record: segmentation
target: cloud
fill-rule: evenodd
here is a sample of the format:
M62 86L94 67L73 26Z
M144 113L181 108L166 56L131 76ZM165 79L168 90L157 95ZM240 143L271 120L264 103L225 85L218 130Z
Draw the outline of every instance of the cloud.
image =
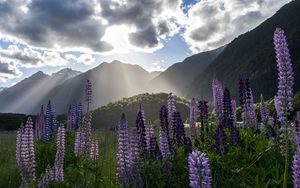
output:
M44 0L5 0L0 2L0 22L1 26L0 30L2 34L20 39L30 45L38 47L51 48L63 50L78 49L78 45L82 49L90 50L100 52L111 50L112 46L100 40L104 34L106 26L103 25L101 17L97 16L97 11L95 7L99 6L95 0Z
M0 82L6 82L10 79L12 79L16 77L19 77L23 74L22 73L18 68L14 66L12 62L3 62L1 58L0 59Z
M83 64L87 65L90 65L95 62L95 58L90 54L82 54L78 57L74 56L76 55L70 54L66 54L65 56L65 60L66 59L70 61L76 61L74 62Z
M66 66L68 63L68 61L61 57L59 52L51 51L40 51L27 47L23 48L19 48L19 46L15 45L11 45L6 49L1 49L0 52L0 58L6 62L11 62L15 65L19 66L20 67L25 67L29 68L36 67L49 66L53 67Z
M163 41L179 33L183 36L190 48L194 53L219 47L228 43L239 35L253 28L273 14L282 6L291 0L206 0L187 2L183 0L62 0L0 0L0 38L8 40L13 40L30 48L51 51L66 52L75 51L87 54L92 54L97 53L106 54L135 51L152 52L163 47Z
M104 0L7 0L0 0L0 32L2 36L13 38L31 46L48 49L58 49L61 51L73 51L78 50L82 52L107 52L113 50L114 45L102 40L107 28L119 25L125 25L130 28L134 28L131 33L126 34L129 39L128 43L133 46L135 50L152 49L157 49L158 46L162 47L161 43L164 38L173 35L180 27L179 21L185 16L180 8L181 0L149 0L145 1L135 0L126 1ZM173 10L168 12L168 8Z
M191 51L195 53L202 51L214 49L227 44L239 35L244 33L256 27L263 21L274 14L279 8L291 0L251 0L253 1L245 0L202 0L193 5L188 11L188 18L186 26L185 25L186 30L183 35L183 36L190 47Z

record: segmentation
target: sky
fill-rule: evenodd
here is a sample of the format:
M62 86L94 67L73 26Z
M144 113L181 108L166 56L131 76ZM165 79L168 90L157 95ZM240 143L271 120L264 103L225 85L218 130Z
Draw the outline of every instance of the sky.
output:
M171 65L193 54L214 49L226 45L236 37L254 28L271 16L290 0L0 0L0 87L9 87L40 70L50 75L66 67L83 72L97 66L103 62L110 62L117 59L125 63L138 64L148 71L163 71Z

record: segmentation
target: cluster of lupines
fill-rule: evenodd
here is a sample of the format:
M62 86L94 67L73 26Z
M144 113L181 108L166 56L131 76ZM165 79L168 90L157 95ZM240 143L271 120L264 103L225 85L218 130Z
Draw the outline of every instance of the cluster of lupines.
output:
M21 125L17 132L16 147L16 156L17 164L21 174L23 183L22 184L22 185L26 185L28 181L33 180L36 178L35 167L35 157L34 136L33 123L31 118L29 117L24 127Z
M51 141L53 134L56 130L58 122L57 122L55 110L53 109L51 105L51 101L49 101L48 105L47 105L45 118L44 135L43 133L44 141L45 143L49 143Z
M254 127L256 124L256 117L254 105L253 96L252 89L251 91L249 80L247 77L243 76L240 79L240 99L242 110L243 123L245 127Z
M76 132L75 139L74 151L76 156L85 155L89 153L90 151L91 138L92 136L91 128L92 114L89 112L84 116L82 125L80 126Z
M217 118L221 118L222 117L222 113L223 97L223 88L221 83L218 79L214 78L216 79L213 79L212 85L213 97L214 107L214 111L217 117Z
M190 104L190 108L189 106L190 110L189 123L190 133L191 137L195 139L197 136L196 124L197 120L197 109L196 102L194 98L192 98Z
M189 178L189 182L190 187L195 188L208 188L212 187L212 181L210 169L209 161L206 155L206 154L199 152L201 151L195 150L190 154L188 158Z
M169 146L170 144L170 130L169 123L171 123L171 121L169 122L168 118L168 114L166 106L162 106L160 109L160 126L162 133L163 131L166 136L168 141Z
M292 168L292 172L294 188L300 188L300 112L297 112L297 118L295 122L294 131L294 136L295 140L296 150L293 157Z
M81 126L83 114L82 105L81 103L77 103L79 104L70 105L69 108L67 116L67 130L76 130Z
M92 85L90 80L87 80L85 88L85 101L87 104L87 112L89 111L90 105L92 102Z
M37 115L36 119L35 128L35 137L38 141L39 140L43 137L43 133L45 126L45 118L43 105L42 104L41 109L40 113Z
M63 124L61 124L58 129L57 136L57 144L55 160L54 169L54 180L58 182L63 181L64 179L64 165L65 147L65 129Z

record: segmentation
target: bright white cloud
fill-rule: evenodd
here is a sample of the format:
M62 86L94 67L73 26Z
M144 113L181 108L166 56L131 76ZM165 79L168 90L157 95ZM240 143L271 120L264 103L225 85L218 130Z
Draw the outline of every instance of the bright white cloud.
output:
M13 64L22 67L32 68L33 67L51 66L54 67L65 66L69 63L65 59L60 56L60 53L52 51L39 51L28 47L22 48L16 45L11 45L6 49L1 49L0 52L0 57L6 62L13 62Z
M82 63L80 64L90 65L95 62L95 57L94 59L93 55L89 54L82 54L78 57L77 57L73 54L65 54L65 59L69 61L72 61L76 63Z
M219 0L201 0L189 9L188 14L188 18L186 27L186 31L183 35L192 52L196 53L200 51L210 50L225 45L239 35L254 28L269 17L273 15L276 11L290 0Z

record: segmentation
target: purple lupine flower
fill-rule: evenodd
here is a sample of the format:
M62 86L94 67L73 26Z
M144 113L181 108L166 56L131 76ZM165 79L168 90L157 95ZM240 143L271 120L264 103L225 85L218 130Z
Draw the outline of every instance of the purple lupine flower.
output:
M72 129L72 107L70 104L69 107L67 115L67 131L71 131Z
M160 145L160 150L162 157L164 160L168 157L170 156L170 147L169 145L167 136L165 132L161 129L160 130L160 137L159 141Z
M169 124L172 120L172 116L175 111L176 111L176 106L175 106L176 104L175 97L176 96L172 95L172 93L169 93L167 100L167 104L168 120ZM170 132L174 130L174 129L172 126L169 130ZM170 124L171 126L173 125L171 124Z
M213 79L212 86L213 93L214 107L214 111L216 115L217 118L221 118L222 116L223 94L223 88L221 82L217 79L215 79L217 78Z
M65 148L65 129L63 124L59 124L61 125L58 128L57 136L57 140L56 145L57 143L56 149L57 149L55 158L54 171L54 180L58 182L64 181L64 173L63 168L64 164Z
M233 126L236 127L237 125L237 108L236 101L235 100L231 100L231 106L232 112Z
M90 80L87 80L85 88L85 101L87 104L87 113L89 110L90 105L92 102L92 85Z
M261 119L262 123L266 123L268 121L269 117L269 112L268 107L265 103L262 95L261 94L261 98L260 111Z
M167 109L166 106L162 106L160 110L160 125L161 131L165 132L165 134L167 137L169 145L170 145L170 129L169 124L170 122L171 124L171 120L169 123Z
M79 155L81 152L81 131L79 130L77 131L76 132L75 139L74 150L75 156L79 156Z
M53 128L54 124L52 115L53 115L52 111L51 102L50 100L49 102L46 109L45 123L44 132L44 141L45 143L49 143L52 138L53 132Z
M204 126L206 125L204 125L208 118L208 104L207 104L208 102L202 99L202 101L201 99L198 103L198 110L200 114L201 130L200 128L201 132L199 133L204 134ZM208 134L208 126L206 126L206 131ZM203 139L203 135L202 134L201 139Z
M129 166L138 165L140 161L141 148L140 147L140 135L138 134L136 129L132 129L134 130L131 130L129 137L130 150L129 155L129 160L131 165Z
M226 135L224 130L225 126L224 123L225 125L224 121L221 121L219 125L218 126L216 133L216 149L217 153L224 154L228 152L228 148L227 144Z
M144 155L147 151L147 145L146 136L146 132L143 116L141 111L139 111L136 118L136 130L140 140L139 139L139 144L141 155Z
M294 135L296 147L296 150L293 157L292 168L292 173L294 188L300 188L300 112L297 112L297 117L295 122L294 131Z
M73 104L72 106L71 113L72 125L72 129L77 130L78 126L79 127L77 123L77 118L78 120L77 115L77 104Z
M130 149L129 144L128 125L128 123L125 117L125 114L122 114L121 120L119 121L118 128L118 143L117 162L118 163L117 170L117 175L121 182L125 182L128 181L128 177L127 176L130 170L130 164L129 155Z
M239 80L239 91L240 101L242 112L243 114L245 111L247 94L247 90L250 88L249 79L245 76L241 76Z
M83 118L83 114L82 105L80 102L76 107L76 129L81 126Z
M34 133L32 120L29 116L24 128L21 124L21 126L17 132L16 149L16 159L22 178L26 181L22 183L25 183L29 180L33 180L36 178L35 171L35 160L34 139Z
M184 125L181 118L180 112L174 112L172 118L173 135L173 140L175 145L176 144L178 146L184 145L185 137L185 132Z
M277 62L278 76L278 90L276 98L278 99L277 104L279 105L277 109L277 113L279 120L281 123L285 123L286 120L285 117L289 112L293 110L293 87L294 83L293 70L289 51L288 46L284 32L281 28L277 28L274 33L274 44Z
M154 145L153 147L153 142L152 144L151 139L154 137L155 138L154 130L153 125L152 126L150 119L146 125L145 130L146 128L146 139L147 147L147 151L150 151L154 149L152 148L156 146Z
M196 102L194 98L192 98L190 104L190 111L189 122L190 134L192 138L196 138L197 136L196 124L197 118L197 109Z
M90 154L90 158L95 161L96 160L98 160L99 154L99 148L98 141L95 139L91 141Z
M236 119L234 120L232 106L232 102L229 90L227 89L229 88L225 88L224 92L223 107L223 120L222 120L224 125L222 125L224 129L224 127L226 127L230 128L230 140L232 145L240 145L241 143L240 134L238 129L237 128L235 123L233 122L237 120ZM235 117L236 118L236 114ZM235 107L236 109L236 106Z
M249 127L254 127L256 124L256 117L254 105L253 96L251 88L249 88L246 93L246 98L245 109L243 113L244 125L248 126Z
M189 182L190 187L195 188L208 188L212 187L211 183L212 181L210 169L209 161L206 155L206 154L199 152L201 151L195 150L190 154L188 158L189 178L190 184Z
M233 119L231 104L231 99L230 92L227 87L226 89L225 87L223 98L223 116L224 126L228 128L234 127L233 126Z
M83 154L88 155L90 151L91 137L92 136L91 129L92 113L90 112L88 112L83 118L82 124L78 129L76 132L75 145L74 151L76 156L81 155Z

